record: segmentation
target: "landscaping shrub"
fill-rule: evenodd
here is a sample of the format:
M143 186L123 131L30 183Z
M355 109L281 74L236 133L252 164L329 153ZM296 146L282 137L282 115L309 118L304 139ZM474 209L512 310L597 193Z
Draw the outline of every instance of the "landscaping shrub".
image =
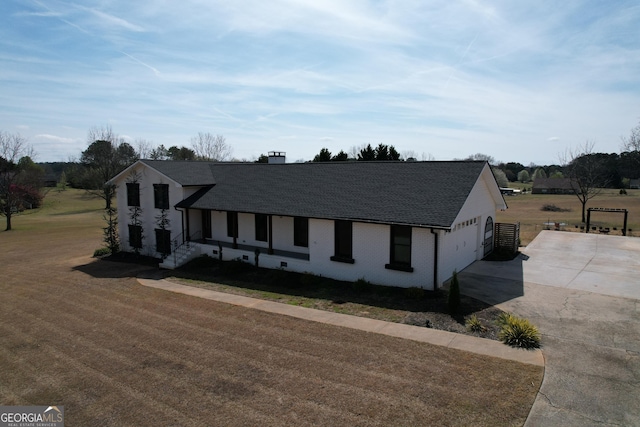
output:
M312 273L306 272L305 272L301 274L300 278L300 282L303 287L308 288L316 288L322 283L323 279L323 278L319 276Z
M357 279L352 285L352 288L357 292L365 292L370 291L372 287L371 283L367 281L364 277Z
M412 287L405 289L405 294L408 298L413 299L423 299L425 296L425 290L422 288L415 287Z
M243 261L238 258L233 260L221 263L221 269L225 275L226 274L231 275L244 273L252 269L253 265Z
M103 248L96 249L94 252L93 257L100 257L112 254L110 249L106 247L101 247Z
M499 333L498 338L504 343L513 347L526 348L538 348L540 345L540 334L537 328L528 321L528 320L511 315L509 315L504 318L505 320Z
M498 315L496 322L499 326L503 327L511 322L515 317L515 316L508 312L503 312Z
M482 332L486 330L486 328L482 323L477 317L475 314L471 316L466 320L465 325L468 331L473 332Z
M459 285L457 273L458 272L454 271L451 281L448 297L448 304L449 314L453 315L457 314L461 301Z

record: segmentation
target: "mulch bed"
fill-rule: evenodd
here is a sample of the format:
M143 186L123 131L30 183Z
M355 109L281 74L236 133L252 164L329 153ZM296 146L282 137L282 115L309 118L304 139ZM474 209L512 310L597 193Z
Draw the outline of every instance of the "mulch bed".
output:
M223 262L210 258L203 257L195 260L181 268L164 274L171 275L170 280L175 280L185 284L236 294L336 312L442 330L497 340L499 329L496 320L503 311L476 299L462 295L458 313L452 317L448 310L448 290L427 291L415 288L410 289L375 285L363 281L351 282L338 281L314 275L259 268L247 263L237 261ZM465 325L465 321L474 314L485 328L482 332L470 332Z

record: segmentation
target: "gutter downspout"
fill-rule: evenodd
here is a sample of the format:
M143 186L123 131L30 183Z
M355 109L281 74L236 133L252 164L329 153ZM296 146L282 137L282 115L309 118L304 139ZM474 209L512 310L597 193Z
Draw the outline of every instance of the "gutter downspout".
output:
M433 229L435 228L430 228L431 232L434 236L434 270L433 274L434 282L434 291L438 289L438 263L439 241L439 234Z
M181 213L181 226L183 238L184 239L185 232L184 223L184 211L179 208L176 206L174 206L174 209L179 212ZM180 242L183 243L185 242Z

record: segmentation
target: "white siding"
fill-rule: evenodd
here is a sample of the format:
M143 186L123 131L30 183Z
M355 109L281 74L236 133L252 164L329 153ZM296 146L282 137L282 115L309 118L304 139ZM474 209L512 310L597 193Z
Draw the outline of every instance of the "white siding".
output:
M133 170L139 173L140 197L140 202L142 213L141 217L143 233L143 247L141 251L142 255L159 256L156 252L155 230L157 226L157 216L161 215L161 210L154 207L154 193L153 184L169 184L169 209L166 210L170 223L168 227L171 231L171 239L175 238L182 233L182 214L173 208L175 204L184 199L187 195L181 186L170 180L153 169L149 168L142 164L137 164ZM130 215L130 209L127 205L127 191L126 184L130 179L131 174L127 173L120 177L116 185L116 202L118 209L118 226L121 249L125 251L134 251L129 245L129 237L128 226L131 222Z
M456 219L451 232L442 232L439 275L439 279L441 283L450 278L454 270L459 272L475 261L483 258L484 252L483 244L484 236L484 228L487 217L491 216L495 220L496 206L497 202L493 197L489 187L492 177L484 172L478 179Z
M305 272L339 280L354 281L362 278L374 284L403 287L420 287L433 290L433 267L434 255L433 246L434 238L429 229L412 228L412 261L413 273L388 269L384 266L390 262L390 226L377 224L353 223L353 264L334 261L330 259L334 254L334 220L309 219L309 249L293 246L293 217L273 217L274 249L309 254L309 261L280 255L270 255L263 251L259 257L259 266L270 268L281 268L288 271ZM268 248L267 242L255 242L253 214L239 214L239 233L238 244ZM213 212L214 239L230 243L234 240L226 236L226 212ZM241 259L251 263L255 263L255 254L251 251L246 251L224 247L222 251L224 260ZM214 245L209 251L218 250Z

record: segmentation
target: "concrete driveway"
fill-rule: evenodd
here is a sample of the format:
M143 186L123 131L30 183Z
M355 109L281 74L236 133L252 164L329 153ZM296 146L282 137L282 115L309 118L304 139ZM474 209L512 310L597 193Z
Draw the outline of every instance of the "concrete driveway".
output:
M507 262L477 262L459 274L462 292L529 319L538 326L542 334L542 349L546 363L545 378L526 424L532 426L640 425L640 238L547 231L543 231L515 260Z

